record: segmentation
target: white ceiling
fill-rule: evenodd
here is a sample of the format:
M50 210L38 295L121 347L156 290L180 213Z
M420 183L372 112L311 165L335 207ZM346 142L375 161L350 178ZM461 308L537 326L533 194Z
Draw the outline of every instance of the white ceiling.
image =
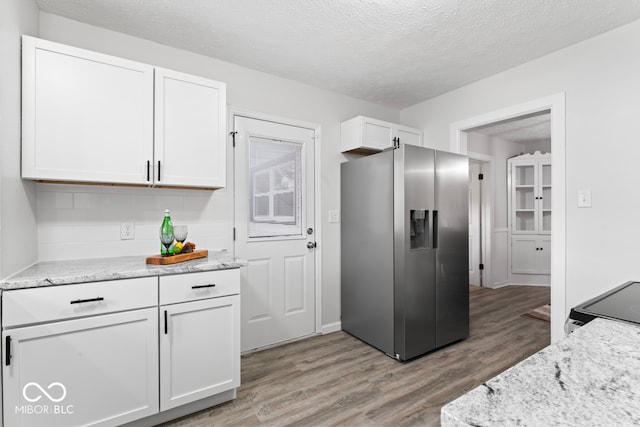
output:
M485 126L472 129L470 131L479 133L509 141L519 143L545 142L551 140L551 130L550 113L546 112L542 114L536 114L504 121Z
M640 18L640 1L632 0L268 0L36 0L41 10L98 26L217 58L258 70L394 108L407 107L607 31Z

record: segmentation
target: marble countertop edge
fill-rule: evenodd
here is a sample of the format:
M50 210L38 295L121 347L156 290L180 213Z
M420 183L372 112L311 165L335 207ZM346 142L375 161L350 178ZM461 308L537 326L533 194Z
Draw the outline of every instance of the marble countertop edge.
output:
M51 286L126 279L210 271L238 268L247 264L246 260L234 258L226 251L210 251L208 257L167 265L160 265L146 264L146 256L130 256L86 259L38 262L15 274L0 281L0 290L9 290Z

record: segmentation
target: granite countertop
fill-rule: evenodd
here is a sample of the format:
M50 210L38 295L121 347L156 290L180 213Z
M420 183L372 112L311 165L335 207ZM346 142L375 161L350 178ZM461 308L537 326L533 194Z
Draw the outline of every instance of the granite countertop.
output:
M640 326L603 319L595 319L555 344L551 345L443 407L441 411L441 422L443 427L462 426L602 426L610 425L623 426L640 425Z
M237 268L247 263L245 261L233 258L225 251L210 251L207 257L178 263L170 265L156 265L146 264L146 256L135 256L56 261L40 262L10 277L0 281L0 290L7 290L98 281L106 281L120 279L177 274Z

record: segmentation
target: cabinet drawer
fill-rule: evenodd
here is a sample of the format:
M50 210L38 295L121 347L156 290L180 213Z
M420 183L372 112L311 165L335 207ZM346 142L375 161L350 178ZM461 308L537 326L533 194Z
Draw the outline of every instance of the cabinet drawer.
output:
M3 327L7 327L73 318L120 311L155 306L158 302L158 277L153 277L140 278L47 287L4 291L2 295L2 301Z
M240 288L240 272L237 267L236 269L232 269L193 273L160 277L160 304L170 304L188 301L239 294Z

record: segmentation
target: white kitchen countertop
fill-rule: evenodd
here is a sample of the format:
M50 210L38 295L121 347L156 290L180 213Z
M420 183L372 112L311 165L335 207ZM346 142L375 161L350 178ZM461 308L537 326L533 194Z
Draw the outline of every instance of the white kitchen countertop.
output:
M0 281L0 290L6 290L89 282L177 274L237 268L247 263L241 259L233 258L225 251L209 251L208 257L187 261L165 266L146 264L146 256L134 256L72 260L40 262L10 277Z
M595 319L555 344L551 345L443 407L441 411L442 427L483 426L625 426L640 425L640 327L630 324L602 319Z

